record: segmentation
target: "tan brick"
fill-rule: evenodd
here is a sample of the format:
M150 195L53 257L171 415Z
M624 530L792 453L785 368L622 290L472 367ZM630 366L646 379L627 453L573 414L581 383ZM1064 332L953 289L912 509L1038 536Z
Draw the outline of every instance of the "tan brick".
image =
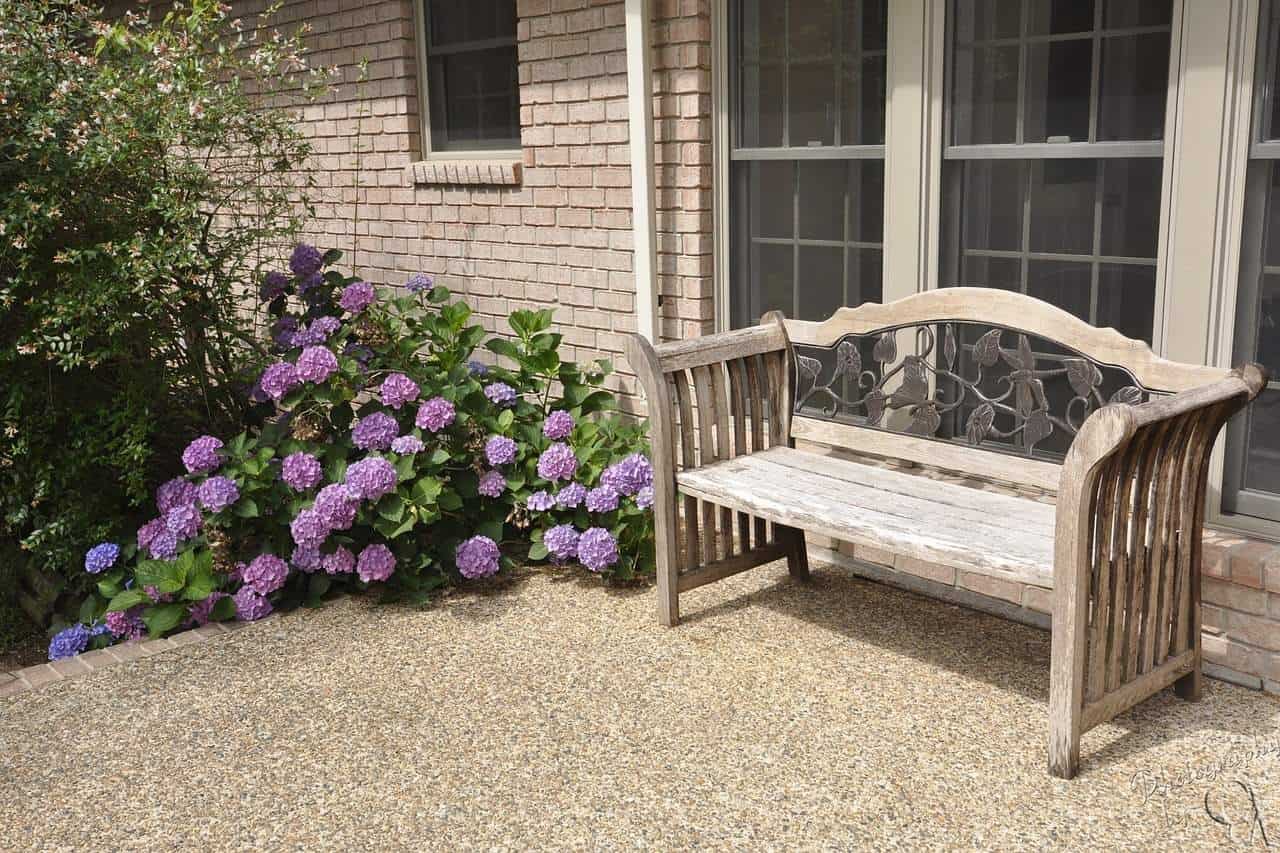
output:
M897 570L940 583L947 585L956 585L956 570L952 567L939 564L904 555L897 555L893 565Z
M1267 560L1276 556L1277 548L1274 544L1251 541L1230 548L1231 572L1231 579L1234 583L1259 589L1264 587L1264 566Z
M1226 635L1218 635L1202 634L1202 653L1205 661L1227 667L1238 672L1252 675L1261 673L1263 666L1263 659L1261 651L1237 641Z
M1261 648L1272 650L1280 650L1280 620L1239 612L1233 612L1229 617L1229 627L1228 632L1231 637Z
M860 545L855 545L854 552L856 558L868 562L891 567L895 564L895 554L889 551L870 546Z
M80 655L71 657L51 662L49 666L64 678L87 673L92 671L93 668L80 659Z
M0 684L0 699L18 694L30 689L25 681L15 678Z
M97 670L116 663L116 660L110 654L106 648L89 651L84 653L79 656L80 660L92 669Z
M961 571L959 579L959 586L981 594L1021 605L1023 585L1018 583L978 573Z
M1228 581L1205 577L1202 580L1202 600L1231 610L1263 615L1267 614L1267 593L1260 590L1237 584L1234 579Z
M15 674L30 687L37 688L54 681L60 680L63 676L47 664L39 664L21 669Z

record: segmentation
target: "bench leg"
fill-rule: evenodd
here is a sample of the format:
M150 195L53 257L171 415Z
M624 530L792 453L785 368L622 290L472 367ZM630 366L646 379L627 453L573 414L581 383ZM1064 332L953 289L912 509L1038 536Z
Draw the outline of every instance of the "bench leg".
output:
M776 539L786 548L789 574L798 580L808 580L810 575L804 531L796 528L777 526Z
M1175 681L1174 688L1176 695L1187 701L1197 701L1201 698L1203 681L1199 656L1197 655L1194 668L1191 672Z

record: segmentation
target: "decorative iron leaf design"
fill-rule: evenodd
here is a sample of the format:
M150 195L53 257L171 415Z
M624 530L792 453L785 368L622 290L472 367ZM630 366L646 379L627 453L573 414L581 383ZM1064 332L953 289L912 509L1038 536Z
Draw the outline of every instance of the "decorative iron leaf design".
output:
M876 388L867 394L863 401L866 408L868 421L873 425L878 423L881 419L884 413L886 405L886 397L880 389Z
M1037 378L1031 378L1029 372L1018 370L1013 376L1015 387L1015 405L1018 415L1025 418L1029 416L1034 410L1047 408L1046 400L1042 381Z
M860 374L862 369L861 356L856 345L850 341L843 341L837 346L836 357L836 376L845 375L856 377Z
M929 394L929 388L926 369L922 358L914 355L905 357L903 361L903 381L900 387L891 395L891 405L898 407L923 404L927 401Z
M802 355L797 355L796 358L799 375L802 380L807 380L812 383L816 382L821 370L821 363L818 359Z
M1109 402L1113 403L1138 404L1142 402L1144 395L1142 389L1136 386L1130 385L1118 389L1111 397Z
M1035 356L1031 349L1028 337L1024 334L1020 334L1017 351L1000 349L1000 354L1008 365L1016 370L1027 371L1035 370Z
M908 433L923 436L934 436L941 424L941 416L934 404L930 403L925 405L917 406L912 413L912 421L907 430Z
M966 423L966 435L970 444L976 445L981 443L987 436L994 422L995 410L991 403L983 402L972 411Z
M996 364L999 357L1000 349L999 343L1003 329L991 329L980 337L974 346L973 357L978 364L984 367L990 367Z
M1028 448L1033 448L1037 444L1047 438L1053 431L1053 424L1046 409L1037 409L1028 415L1024 425L1023 437Z
M943 352L948 370L954 371L957 351L957 346L953 329L951 324L945 325Z
M886 364L891 363L897 360L897 356L896 335L892 332L884 332L877 340L873 349L873 357L876 361Z
M1095 387L1101 383L1103 379L1102 374L1096 365L1081 358L1066 358L1062 360L1066 369L1068 381L1072 389L1078 397L1088 399Z

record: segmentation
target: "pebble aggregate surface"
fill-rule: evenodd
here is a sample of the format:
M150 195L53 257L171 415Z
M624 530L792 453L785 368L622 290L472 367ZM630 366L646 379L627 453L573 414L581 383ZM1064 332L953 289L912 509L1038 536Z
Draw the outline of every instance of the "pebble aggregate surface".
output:
M1085 736L1081 775L1069 783L1045 773L1049 634L853 577L838 569L815 564L812 582L797 583L776 563L681 597L686 621L676 630L657 625L652 590L610 590L570 572L531 572L418 609L343 599L319 610L301 610L212 639L0 699L0 849L596 850L601 849L1262 849L1259 831L1280 845L1280 702L1263 694L1208 679L1201 702L1185 703L1167 691Z

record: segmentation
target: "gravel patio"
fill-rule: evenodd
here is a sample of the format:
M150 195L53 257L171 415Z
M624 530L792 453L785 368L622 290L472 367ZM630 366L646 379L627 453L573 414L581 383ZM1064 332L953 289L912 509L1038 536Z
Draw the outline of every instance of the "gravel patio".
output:
M671 631L655 625L651 591L607 590L569 574L527 574L486 592L457 595L425 610L375 606L353 599L275 619L217 638L0 700L0 846L47 849L253 848L456 849L1072 847L1220 849L1225 842L1261 846L1260 825L1280 844L1280 701L1209 679L1202 702L1188 705L1166 692L1086 736L1081 776L1071 783L1050 778L1044 767L1049 634L866 581L817 565L810 585L795 584L780 563L691 594L686 625ZM1205 814L1206 793L1211 807L1231 828Z

